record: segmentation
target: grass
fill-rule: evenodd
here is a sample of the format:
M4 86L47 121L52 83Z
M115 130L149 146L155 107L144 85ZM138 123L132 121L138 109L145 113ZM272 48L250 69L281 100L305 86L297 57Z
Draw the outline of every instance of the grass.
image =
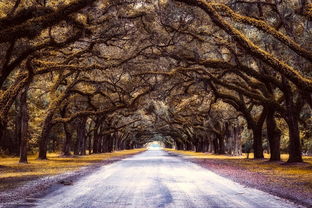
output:
M0 191L3 191L7 189L16 187L22 184L31 180L37 179L44 176L50 176L76 170L84 166L85 166L100 162L104 160L127 155L135 154L139 152L144 151L144 149L136 149L132 150L117 151L112 153L93 154L84 156L61 157L56 153L49 153L48 156L49 160L36 160L37 156L33 155L28 157L28 164L18 164L19 158L17 157L10 157L0 158Z
M247 159L247 155L244 153L240 156L221 155L217 155L209 153L204 153L191 151L187 151L170 149L165 149L165 150L174 152L195 158L206 159L230 159L228 160L235 159ZM311 163L312 165L312 156L304 156L303 158L305 162ZM281 154L281 160L286 162L289 156L288 154ZM249 155L249 159L253 159L254 157L253 153L250 153ZM264 154L265 159L269 159L270 157L270 155L268 154Z
M246 155L244 154L241 156L217 155L205 153L198 153L191 151L184 151L169 149L165 150L173 152L180 154L185 155L192 159L202 159L215 160L227 165L242 168L247 171L259 173L267 177L268 181L269 179L271 183L278 183L281 185L287 185L292 186L299 185L307 191L312 193L312 156L304 156L303 159L305 163L288 164L284 162L288 160L288 155L286 154L281 155L282 161L280 162L270 162L267 160L258 160L246 159ZM268 159L270 155L265 153L265 158ZM249 158L253 158L253 154L250 154ZM288 184L283 184L286 180Z

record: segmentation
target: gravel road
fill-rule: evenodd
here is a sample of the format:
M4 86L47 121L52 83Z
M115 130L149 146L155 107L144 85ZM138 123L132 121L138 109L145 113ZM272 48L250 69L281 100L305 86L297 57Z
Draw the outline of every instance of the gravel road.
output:
M170 155L166 152L162 150L149 150L142 153L102 167L91 174L82 178L71 185L61 187L32 203L32 206L43 208L58 208L62 207L75 208L162 208L213 208L281 208L292 208L299 207L291 202L258 190L245 187L186 160L180 157Z

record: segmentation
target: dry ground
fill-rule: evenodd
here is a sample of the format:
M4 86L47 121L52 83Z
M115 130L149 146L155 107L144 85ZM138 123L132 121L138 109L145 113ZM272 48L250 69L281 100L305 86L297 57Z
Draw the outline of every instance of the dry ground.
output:
M312 157L304 157L304 163L289 164L285 163L289 155L282 155L282 162L270 162L266 159L262 160L258 160L246 159L245 155L237 157L237 156L216 155L204 153L197 153L189 151L179 151L170 149L166 149L167 151L183 155L187 158L191 159L191 161L199 164L204 167L209 169L223 176L230 178L236 182L268 192L278 196L286 198L308 207L312 207ZM265 155L266 158L269 158L269 155Z
M260 191L239 185L196 164L189 162L181 157L173 156L168 153L158 149L152 149L108 166L102 167L96 171L80 180L70 186L62 186L54 191L49 193L43 197L32 199L28 207L49 208L59 208L63 207L74 208L179 208L274 208L304 208L285 200ZM22 206L16 206L7 208L16 208Z
M0 193L9 190L13 189L31 181L37 180L46 176L51 176L73 171L77 170L82 167L101 162L114 160L114 158L118 158L129 155L135 154L145 150L146 149L137 149L133 150L129 150L121 151L110 153L94 154L83 156L61 157L56 153L52 153L48 154L48 160L36 160L37 156L33 155L28 158L29 164L18 164L18 157L4 157L0 158Z

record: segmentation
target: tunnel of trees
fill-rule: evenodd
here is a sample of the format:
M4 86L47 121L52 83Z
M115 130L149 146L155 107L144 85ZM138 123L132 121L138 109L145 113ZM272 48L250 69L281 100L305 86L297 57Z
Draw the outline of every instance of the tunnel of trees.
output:
M194 0L1 0L0 8L0 154L20 155L20 162L27 162L27 154L39 153L39 159L47 159L47 152L60 151L65 156L91 154L140 147L149 141L160 140L167 146L183 150L239 155L243 152L254 152L254 159L264 158L264 152L270 153L270 160L279 161L281 153L289 153L288 162L302 162L302 154L312 154L312 2L308 0L222 0L216 1Z

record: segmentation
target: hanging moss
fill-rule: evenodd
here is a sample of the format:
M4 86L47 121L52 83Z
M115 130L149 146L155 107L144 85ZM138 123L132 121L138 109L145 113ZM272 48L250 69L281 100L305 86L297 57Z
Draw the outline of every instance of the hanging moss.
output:
M278 31L273 27L264 21L249 17L241 15L235 12L230 8L227 6L223 4L211 3L214 7L223 13L227 16L228 16L239 22L251 25L271 35L280 41L291 49L299 55L307 59L308 60L312 61L312 51L309 51L309 50L302 47L288 36ZM312 9L310 9L311 15L312 13Z
M275 57L275 56L264 50L254 43L240 31L230 24L224 20L220 14L219 14L215 8L216 4L207 2L203 0L176 0L178 1L197 6L204 10L210 17L213 22L222 29L226 32L238 43L245 48L247 52L263 61L282 74L294 83L298 87L305 90L312 92L312 79L306 78L296 69L290 66L283 61Z

